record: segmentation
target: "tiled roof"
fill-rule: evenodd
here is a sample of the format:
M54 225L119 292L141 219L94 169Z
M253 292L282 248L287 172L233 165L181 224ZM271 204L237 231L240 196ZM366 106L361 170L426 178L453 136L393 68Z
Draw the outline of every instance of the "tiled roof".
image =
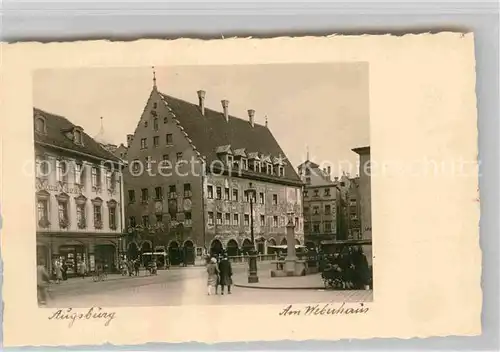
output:
M33 118L39 115L44 117L46 125L46 134L43 134L35 132L34 137L35 143L45 143L57 147L73 150L77 152L83 153L102 159L118 162L120 160L112 154L106 150L98 143L92 139L89 135L84 132L82 134L83 145L76 144L71 140L66 137L65 132L77 126L72 123L65 117L46 112L38 108L34 108L33 113Z
M255 123L253 127L247 119L242 119L232 116L226 121L223 113L214 111L205 107L205 114L202 115L198 105L191 103L160 93L164 101L170 108L199 152L206 157L207 164L214 160L219 160L216 151L219 146L230 145L232 150L244 148L249 156L254 152L275 156L285 156L285 154L269 129L265 126ZM290 181L301 182L299 177L292 165L286 162L285 169L285 176L280 178Z

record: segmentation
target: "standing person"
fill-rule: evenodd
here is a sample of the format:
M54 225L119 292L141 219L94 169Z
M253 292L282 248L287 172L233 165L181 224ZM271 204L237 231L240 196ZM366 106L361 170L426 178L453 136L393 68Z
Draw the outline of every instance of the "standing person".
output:
M85 261L82 260L80 263L79 268L79 273L82 278L83 279L84 279L86 275L87 269Z
M134 263L133 261L129 259L126 264L127 266L128 274L130 278L134 273Z
M221 291L221 295L225 294L224 293L224 286L227 286L227 293L231 295L232 276L233 272L232 271L232 267L231 263L228 259L227 255L224 255L219 263L220 281Z
M134 260L134 266L135 276L139 276L140 267L140 263L139 258L136 258L135 262Z
M60 260L56 260L54 270L55 270L56 282L58 285L62 279L62 268Z
M38 264L37 269L37 295L38 303L41 305L45 305L47 301L47 297L48 297L47 291L50 280L49 274L48 273L45 267L45 263L42 261Z
M207 266L207 272L208 276L207 283L207 289L208 295L211 295L212 289L213 287L215 291L215 294L217 294L217 287L219 275L219 270L217 265L217 261L215 257L214 257L212 258L211 258L210 262Z
M62 280L65 281L67 280L67 273L68 267L65 261L64 260L61 267L62 273Z
M363 251L361 245L353 252L353 262L355 266L355 270L357 279L357 288L362 289L369 290L370 275L370 271L367 259Z

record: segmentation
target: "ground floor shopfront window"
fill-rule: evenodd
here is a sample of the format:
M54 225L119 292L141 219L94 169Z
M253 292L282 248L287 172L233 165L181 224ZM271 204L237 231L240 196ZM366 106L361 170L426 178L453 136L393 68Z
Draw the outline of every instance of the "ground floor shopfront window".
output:
M60 260L66 264L67 268L66 272L68 276L75 276L78 272L78 264L83 261L86 261L85 254L85 247L82 245L76 245L68 246L64 245L59 247L59 254L53 259Z

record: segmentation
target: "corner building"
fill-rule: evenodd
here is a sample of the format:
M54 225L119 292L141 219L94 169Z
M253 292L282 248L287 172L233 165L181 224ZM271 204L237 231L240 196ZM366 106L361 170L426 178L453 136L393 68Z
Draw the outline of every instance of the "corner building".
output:
M165 250L173 266L182 261L187 264L202 262L205 254L215 254L224 250L231 256L247 252L252 246L251 237L250 200L249 189L254 190L253 207L253 221L255 248L262 254L271 253L270 245L286 244L286 227L289 217L294 217L297 244L303 244L302 182L267 126L255 123L254 118L255 111L249 110L249 119L240 119L229 114L229 101L222 100L222 113L205 108L205 91L198 91L198 105L160 93L155 84L133 136L128 134L126 156L128 167L124 173L126 193L126 214L128 221L128 256L133 258L142 253Z
M63 260L68 267L68 276L77 275L78 264L82 261L87 264L87 269L93 271L97 262L105 263L111 271L118 268L118 259L124 245L122 238L124 220L122 170L123 165L120 161L84 132L82 127L75 125L63 117L34 108L34 124L35 158L36 164L35 173L37 228L36 234L37 248L37 262L43 261L51 273L54 260Z

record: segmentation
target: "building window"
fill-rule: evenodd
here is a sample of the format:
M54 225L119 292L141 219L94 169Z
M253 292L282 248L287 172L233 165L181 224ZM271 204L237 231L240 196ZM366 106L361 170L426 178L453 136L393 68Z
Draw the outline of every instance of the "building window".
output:
M159 136L154 136L153 139L153 143L154 147L158 147L159 145Z
M77 144L82 144L81 132L79 130L75 130L74 133L74 142Z
M311 174L311 172L309 168L307 167L306 166L305 175L307 175L307 176Z
M224 199L226 200L230 200L230 189L226 187L224 191Z
M57 174L56 173L57 181L60 182L67 182L67 173L68 175L67 168L67 164L65 161L61 160L56 160L56 164Z
M326 233L330 233L332 229L332 228L331 224L332 225L330 221L326 221L324 224L324 228Z
M242 165L242 169L244 170L248 170L248 160L244 158L241 159Z
M265 200L264 193L262 192L259 193L259 198L260 204L264 204L265 202Z
M216 187L216 199L220 200L221 198L222 200L222 191L221 187Z
M146 166L146 170L149 171L151 170L152 164L152 158L151 156L147 156L145 159Z
M233 189L233 199L231 200L235 201L238 201L238 189Z
M149 201L149 193L147 188L143 188L142 190L141 188L141 200L144 204L145 203Z
M316 189L314 191L314 197L318 197L319 195L319 191L320 190Z
M135 172L139 171L141 167L141 163L139 159L134 159L132 163L133 167L132 168L134 172Z
M74 180L75 184L80 185L82 185L83 184L82 179L82 164L76 163L75 166L74 176Z
M168 118L166 117L165 116L163 120L165 125L166 124L168 123Z
M135 190L130 190L128 191L129 203L134 203L135 201Z
M265 217L264 215L260 215L260 226L265 226Z
M310 177L306 177L306 184L310 185L311 183L311 178Z
M157 131L159 127L158 124L158 118L154 118L154 130ZM157 138L156 136L155 138Z
M277 205L278 203L278 196L277 194L273 194L272 198L273 200L273 205Z
M319 215L319 206L314 206L313 209L313 215Z
M284 176L284 168L285 167L281 166L278 168L279 176Z
M106 173L106 180L107 188L110 190L114 190L115 186L114 177L113 172L112 174L111 170L107 170Z
M162 156L162 160L165 161L169 161L169 154L165 154Z
M108 208L109 222L109 227L111 230L115 230L117 228L116 221L116 207L113 206Z
M45 199L39 199L37 203L37 210L38 222L41 227L48 227L49 222L48 217L49 219L48 212L48 201Z
M225 213L225 225L230 225L231 217L230 215L232 214L229 213Z
M184 186L184 196L185 198L189 198L192 197L192 193L190 183L185 183Z
M141 141L141 149L146 149L147 147L147 138L142 138Z
M268 174L272 175L273 173L273 169L271 164L267 163L266 165L267 169L267 174Z
M77 224L78 228L82 229L86 228L86 223L85 208L85 204L77 204L76 208L76 212Z
M43 118L39 117L35 119L35 128L36 132L41 133L45 133L45 120Z
M343 187L345 187L345 182L340 182L340 186Z
M136 227L136 220L135 216L130 216L129 219L129 226L133 228Z
M320 225L318 223L314 223L316 224L313 224L313 233L319 233L320 231Z
M248 214L245 214L244 217L244 224L245 226L249 226L250 222L250 218Z
M218 212L217 213L216 217L217 215L216 222L217 220L217 225L222 225L222 213Z
M176 185L170 185L169 188L169 199L177 198L176 197L177 193L176 192Z
M148 121L145 121L144 123L144 127L148 127Z
M176 161L178 162L182 160L183 154L182 152L178 152L177 154L176 152Z
M156 187L155 190L155 199L158 200L162 200L163 198L163 191L162 187Z
M239 214L233 214L233 225L239 225Z
M308 197L308 191L304 191L303 193L303 197L306 198Z
M157 214L156 217L156 223L159 224L163 222L163 215L161 214Z
M149 226L149 217L148 215L144 215L143 217L142 215L142 225L144 228L148 228Z
M187 226L192 226L192 216L191 212L185 212L184 215L185 219L184 217L184 225Z
M326 196L330 196L331 195L330 192L330 188L326 188L324 191L324 195Z
M277 228L278 226L278 216L273 216L273 227Z
M92 185L94 188L100 187L101 183L100 176L100 169L96 167L92 167L91 175L91 179Z
M299 218L297 217L295 217L295 223L294 223L296 228L300 227L299 226Z
M61 228L65 228L69 227L68 204L66 201L59 201L58 204L58 215L59 223Z
M214 213L212 212L208 212L208 225L214 225Z
M41 177L45 178L48 176L49 172L49 164L47 159L43 156L36 156L36 168L35 172L37 177Z
M207 198L209 199L213 199L213 186L209 185L207 187Z
M173 138L172 134L166 134L166 144L169 145L173 145Z
M330 215L331 213L331 205L325 205L325 213L326 215Z
M94 227L97 229L101 229L102 227L102 220L101 205L96 204L95 203L93 207L94 217Z

